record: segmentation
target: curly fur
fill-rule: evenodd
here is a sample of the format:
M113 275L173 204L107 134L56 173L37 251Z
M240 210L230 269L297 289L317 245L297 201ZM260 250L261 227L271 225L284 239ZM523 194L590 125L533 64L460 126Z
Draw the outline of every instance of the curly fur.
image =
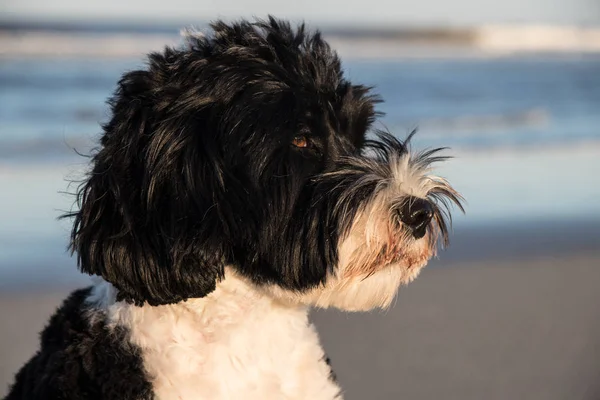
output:
M6 400L37 399L57 399L86 400L92 399L129 400L152 399L152 388L145 375L140 349L129 342L129 332L122 326L109 330L104 316L99 315L92 323L88 318L86 301L92 289L88 288L74 291L52 317L41 335L41 349L17 374L15 383Z
M125 73L109 103L111 115L77 196L77 210L67 215L74 221L70 244L82 272L102 277L94 288L73 293L43 332L40 352L18 373L8 399L140 399L293 398L330 399L341 395L307 314L311 306L361 310L389 306L399 286L412 280L435 253L440 239L447 243L450 205L461 207L461 196L443 179L431 174L431 164L443 160L436 149L412 155L408 144L382 132L367 140L379 100L369 87L353 84L344 77L340 61L319 34L272 18L265 21L212 24L212 33L188 36L185 46L150 54L146 68ZM417 235L398 210L417 202L432 208L423 232Z

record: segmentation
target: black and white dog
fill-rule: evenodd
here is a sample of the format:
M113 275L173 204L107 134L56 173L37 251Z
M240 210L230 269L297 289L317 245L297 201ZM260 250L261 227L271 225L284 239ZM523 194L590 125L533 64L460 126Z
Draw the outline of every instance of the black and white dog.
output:
M378 100L367 87L353 84L344 78L339 59L320 36L272 18L263 22L213 23L210 35L190 34L184 46L149 55L147 69L126 73L109 103L112 113L92 162L92 168L79 191L71 242L82 272L99 276L96 286L74 292L54 315L41 335L41 349L18 373L7 399L158 399L162 400L233 399L330 399L342 397L308 315L309 307L335 307L345 310L367 310L390 305L399 286L412 280L436 251L438 241L447 241L449 205L461 206L461 196L443 179L431 174L431 164L444 159L436 150L412 154L405 143L384 132L365 137L376 116L374 105Z

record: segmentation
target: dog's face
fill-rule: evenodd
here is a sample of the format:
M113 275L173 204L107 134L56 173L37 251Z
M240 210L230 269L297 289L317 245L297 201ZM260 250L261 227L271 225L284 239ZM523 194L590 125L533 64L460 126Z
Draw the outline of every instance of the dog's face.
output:
M119 298L137 303L165 304L210 294L227 267L281 300L351 309L366 309L389 304L400 284L411 280L434 253L438 238L447 239L446 217L449 203L460 205L460 197L443 179L429 175L431 163L442 159L433 151L411 155L405 143L381 132L374 141L365 137L375 117L374 104L378 101L366 87L351 84L344 78L338 58L318 34L307 35L302 28L294 31L285 23L273 19L259 23L214 24L211 36L189 36L187 47L150 55L148 69L126 73L110 103L113 117L105 126L100 148L93 158L93 169L81 188L72 238L82 271L101 276L119 288Z

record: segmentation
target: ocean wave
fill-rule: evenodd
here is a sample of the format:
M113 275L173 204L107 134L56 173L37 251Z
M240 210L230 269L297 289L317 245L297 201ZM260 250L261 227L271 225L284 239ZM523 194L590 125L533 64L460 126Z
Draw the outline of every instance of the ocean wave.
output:
M59 139L55 137L39 138L35 138L24 140L12 139L14 140L4 140L0 141L0 160L30 159L35 158L43 159L49 157L78 157L89 154L94 145L89 137L82 137L72 137Z
M325 31L325 35L335 48L346 58L381 58L417 56L472 57L499 56L527 52L569 52L600 53L600 27L554 26L507 26L491 25L472 28L458 29L441 28L431 29L404 29L385 31L368 31L354 30L329 32ZM83 32L76 34L54 31L47 32L33 31L15 31L5 30L0 32L0 56L7 57L47 56L52 57L138 57L149 52L161 49L167 45L176 45L183 40L177 34L155 33L111 33Z
M451 131L455 134L471 134L475 132L479 134L492 131L500 131L504 132L508 129L525 128L538 128L547 126L551 120L551 116L549 112L542 108L533 108L512 113L498 114L470 115L442 118L430 118L419 121L418 125L420 130L425 132L429 131L434 132L442 130L446 132L444 136L447 136L447 132Z

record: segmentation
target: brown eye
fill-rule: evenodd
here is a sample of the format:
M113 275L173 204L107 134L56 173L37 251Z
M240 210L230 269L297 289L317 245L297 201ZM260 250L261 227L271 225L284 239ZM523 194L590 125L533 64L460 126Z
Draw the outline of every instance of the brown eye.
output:
M307 137L303 135L297 135L299 136L295 136L292 142L293 145L299 148L307 148L309 143Z

